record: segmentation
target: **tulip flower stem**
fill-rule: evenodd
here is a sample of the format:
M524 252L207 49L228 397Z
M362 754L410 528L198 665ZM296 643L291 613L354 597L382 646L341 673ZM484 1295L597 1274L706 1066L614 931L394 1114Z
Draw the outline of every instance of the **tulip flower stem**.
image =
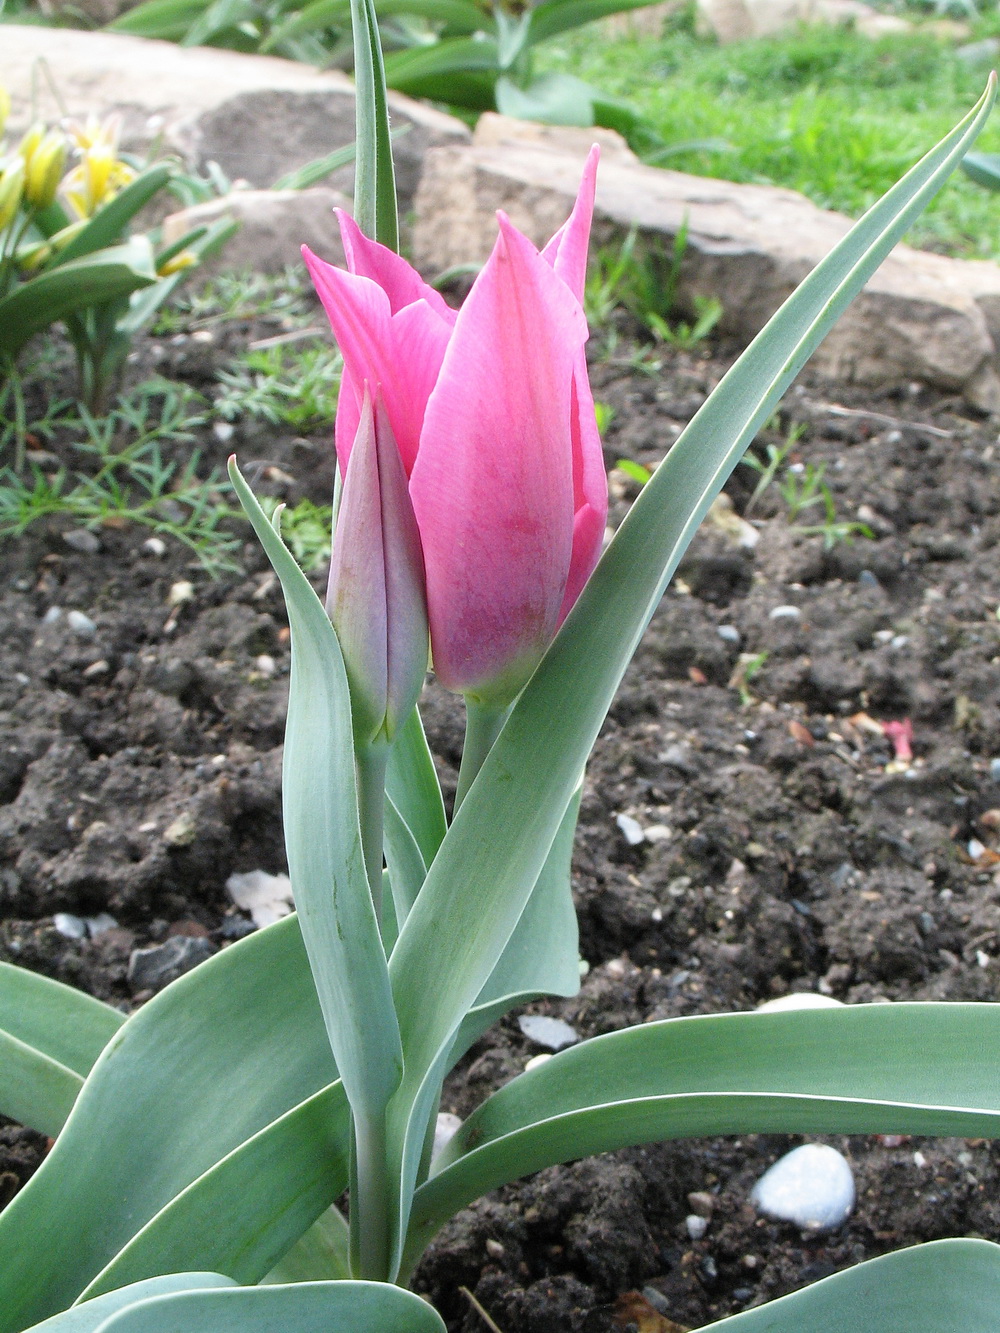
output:
M494 705L478 702L470 696L466 696L467 718L465 739L455 800L455 811L457 812L488 754L510 711L511 705Z
M384 740L378 740L367 745L358 745L356 751L356 766L359 812L364 859L371 895L377 918L381 924L385 781L390 748Z

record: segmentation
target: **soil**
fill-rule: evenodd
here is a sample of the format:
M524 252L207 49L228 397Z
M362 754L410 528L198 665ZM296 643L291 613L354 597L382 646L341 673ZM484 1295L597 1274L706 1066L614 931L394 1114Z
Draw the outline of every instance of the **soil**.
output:
M917 383L866 392L803 375L756 451L794 439L787 461L824 468L837 521L866 523L871 537L799 532L825 520L821 504L792 519L775 482L751 507L752 535L724 515L700 531L619 692L589 766L573 869L587 975L578 998L531 1007L567 1020L583 1038L661 1017L747 1009L792 991L813 990L846 1002L911 999L995 1000L1000 976L1000 752L1000 512L996 425ZM289 639L280 593L253 541L241 547L241 572L212 579L177 545L157 554L140 529L99 529L99 550L77 551L57 521L8 545L0 608L0 955L130 1009L150 995L128 980L131 953L176 935L202 940L201 957L254 928L224 889L233 871L283 870L279 781ZM415 1277L456 1333L487 1328L468 1291L504 1333L580 1333L699 1326L891 1249L950 1234L1000 1238L1000 1155L986 1142L884 1137L828 1139L851 1159L858 1205L842 1228L819 1236L757 1217L747 1195L764 1168L800 1139L756 1137L651 1145L551 1169L485 1199L445 1227ZM594 395L615 411L606 435L615 524L638 489L617 459L654 467L730 362L733 349L715 348L661 352L657 378L623 357L593 360ZM221 463L232 447L272 491L326 501L332 474L327 427L301 439L244 421L226 446L205 430L206 463ZM443 1107L462 1116L539 1052L510 1016L471 1050L447 1085ZM137 377L154 362L204 391L232 346L149 342L129 373ZM424 713L446 794L453 794L461 742L461 706L431 684ZM12 1196L46 1151L40 1135L0 1121L0 1204ZM69 939L54 926L55 913L115 919L93 938ZM742 466L726 488L736 514L745 513L759 474ZM879 723L910 720L914 758L900 761ZM705 1236L692 1241L684 1218L708 1213ZM635 845L622 833L621 814L646 831ZM250 324L226 335L231 341L263 332Z

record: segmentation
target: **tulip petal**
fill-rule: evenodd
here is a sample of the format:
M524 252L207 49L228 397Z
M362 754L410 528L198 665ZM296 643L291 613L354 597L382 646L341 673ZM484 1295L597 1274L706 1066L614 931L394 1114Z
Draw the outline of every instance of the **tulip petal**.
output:
M350 689L354 730L359 739L369 743L384 725L387 694L387 608L379 475L374 413L366 386L360 417L360 424L346 472L339 516L335 533L327 597L327 610L341 644Z
M390 741L417 701L427 668L428 640L423 564L419 534L408 491L407 480L381 397L373 408L367 384L363 393L360 425L346 473L331 562L327 609L340 641L350 684L354 730L360 742L369 743L384 733Z
M422 297L392 316L389 297L373 279L334 268L303 246L303 255L345 362L337 411L336 446L342 471L346 468L359 426L365 383L381 388L388 418L408 472L416 455L424 412L451 334L450 322Z
M363 276L375 281L387 295L392 314L419 300L425 300L431 308L453 325L457 316L457 311L452 310L437 291L424 281L413 267L394 251L372 240L364 234L350 215L340 209L336 209L347 265L352 274Z
M460 312L436 385L429 399L410 491L423 543L433 660L438 677L448 687L490 702L510 701L522 686L554 633L571 563L575 506L571 417L573 373L588 332L579 302L525 237L501 214L498 243Z
M593 399L588 381L585 354L582 349L578 354L573 379L572 434L574 497L574 525L571 563L564 596L557 621L561 624L596 565L602 549L608 509L608 488L602 446L597 426Z
M579 192L571 216L554 235L542 251L542 256L552 265L556 272L567 284L581 303L583 302L590 234L596 187L596 177L600 152L596 143L591 149L585 164Z

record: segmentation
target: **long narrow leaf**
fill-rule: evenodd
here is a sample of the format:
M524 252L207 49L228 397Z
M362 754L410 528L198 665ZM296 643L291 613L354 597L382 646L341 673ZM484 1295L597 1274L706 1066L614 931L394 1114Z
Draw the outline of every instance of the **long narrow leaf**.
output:
M354 210L355 219L365 234L394 250L399 247L397 206L386 90L386 78L373 0L351 0L350 8L354 43L354 66L356 90L356 139L357 147Z
M83 1078L72 1070L36 1049L0 1030L0 1113L8 1116L22 1124L53 1137L58 1134L69 1115L83 1084Z
M76 989L16 966L0 962L0 1029L85 1077L107 1043L125 1021L125 1016L110 1006Z
M387 775L387 793L415 837L425 864L430 866L447 831L445 811L439 782L424 732L419 712L415 707L399 731L391 752Z
M337 1077L296 919L290 917L227 948L171 985L128 1019L99 1057L56 1144L40 1168L0 1216L0 1332L12 1333L67 1306L153 1216L224 1156Z
M532 45L563 32L612 14L643 7L650 0L545 0L532 10L529 27L528 44Z
M103 206L88 223L57 256L53 267L58 267L116 244L129 224L139 212L168 182L173 174L173 168L168 164L161 163L147 169Z
M440 1072L441 1056L514 930L624 670L685 548L743 451L818 343L960 160L983 125L996 93L994 79L971 113L859 221L776 314L682 434L633 507L510 716L450 828L397 942L390 964L407 1070L390 1112L401 1189L399 1216L401 1238L432 1098L429 1083ZM482 894L468 891L473 878L485 886Z
M292 633L292 662L283 764L284 821L289 870L300 925L337 1066L356 1117L380 1120L401 1076L402 1055L387 966L365 868L359 823L349 689L339 642L321 602L231 461L229 471L234 488L282 585Z
M149 1299L128 1307L101 1324L96 1333L232 1333L383 1333L445 1333L445 1325L431 1306L412 1293L389 1284L349 1281L192 1291Z
M496 1186L558 1162L647 1141L730 1133L905 1133L1000 1137L1000 1005L913 1003L771 1013L747 1013L677 1019L644 1025L581 1043L502 1087L470 1116L433 1165L437 1173L416 1192L409 1244L411 1261L417 1257L440 1224L460 1208Z
M932 1242L873 1259L775 1301L703 1327L700 1333L848 1333L973 1333L995 1333L1000 1302L1000 1246L980 1239L952 1239Z

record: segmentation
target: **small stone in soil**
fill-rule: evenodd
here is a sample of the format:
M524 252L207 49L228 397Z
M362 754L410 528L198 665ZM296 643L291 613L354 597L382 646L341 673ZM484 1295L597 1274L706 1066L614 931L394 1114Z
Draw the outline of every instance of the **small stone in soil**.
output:
M995 782L1000 782L1000 758L995 758L990 760L989 770L991 779Z
M690 1214L685 1219L685 1224L689 1237L694 1241L699 1241L704 1237L708 1229L709 1223L707 1218L694 1214Z
M95 938L108 931L117 928L119 922L109 914L103 912L95 916L82 919L91 938Z
M130 956L128 968L128 980L133 991L148 990L157 991L206 960L217 952L207 939L183 936L171 936L163 944L144 949L135 949Z
M440 1112L436 1118L433 1143L432 1156L436 1156L448 1142L462 1125L462 1119L453 1113L445 1112Z
M52 624L61 619L63 612L59 606L50 606L42 618L42 624Z
M62 533L64 543L79 553L95 554L101 550L101 543L96 534L86 529L76 529Z
M739 631L734 625L719 625L717 629L718 636L727 642L737 645L741 642L741 636Z
M880 586L878 579L873 572L867 569L863 569L859 572L858 579L859 586L876 588Z
M85 922L80 918L68 913L56 913L53 919L53 923L57 932L68 939L84 939L87 934L87 928Z
M236 906L250 915L257 926L262 928L290 914L294 905L290 880L286 874L273 875L263 870L256 870L248 872L232 874L226 881L226 889Z
M165 556L167 548L165 542L160 538L155 536L151 536L143 542L142 548L146 553L158 558Z
M790 1222L806 1230L816 1231L831 1230L841 1225L851 1213L855 1199L855 1187L850 1166L842 1154L830 1146L818 1144L805 1144L786 1154L763 1175L751 1191L751 1199L759 1211L776 1219Z
M97 627L93 620L84 613L77 610L70 610L67 614L67 622L71 631L79 637L84 638L93 637L96 633Z
M772 609L768 617L773 620L786 619L797 619L801 617L801 611L799 607L791 605L782 605Z
M616 824L629 846L639 846L645 839L645 834L641 826L635 818L626 814L618 814L615 818Z
M536 1044L553 1051L557 1051L574 1044L580 1040L578 1034L571 1026L560 1019L539 1015L521 1015L517 1021L523 1034Z

